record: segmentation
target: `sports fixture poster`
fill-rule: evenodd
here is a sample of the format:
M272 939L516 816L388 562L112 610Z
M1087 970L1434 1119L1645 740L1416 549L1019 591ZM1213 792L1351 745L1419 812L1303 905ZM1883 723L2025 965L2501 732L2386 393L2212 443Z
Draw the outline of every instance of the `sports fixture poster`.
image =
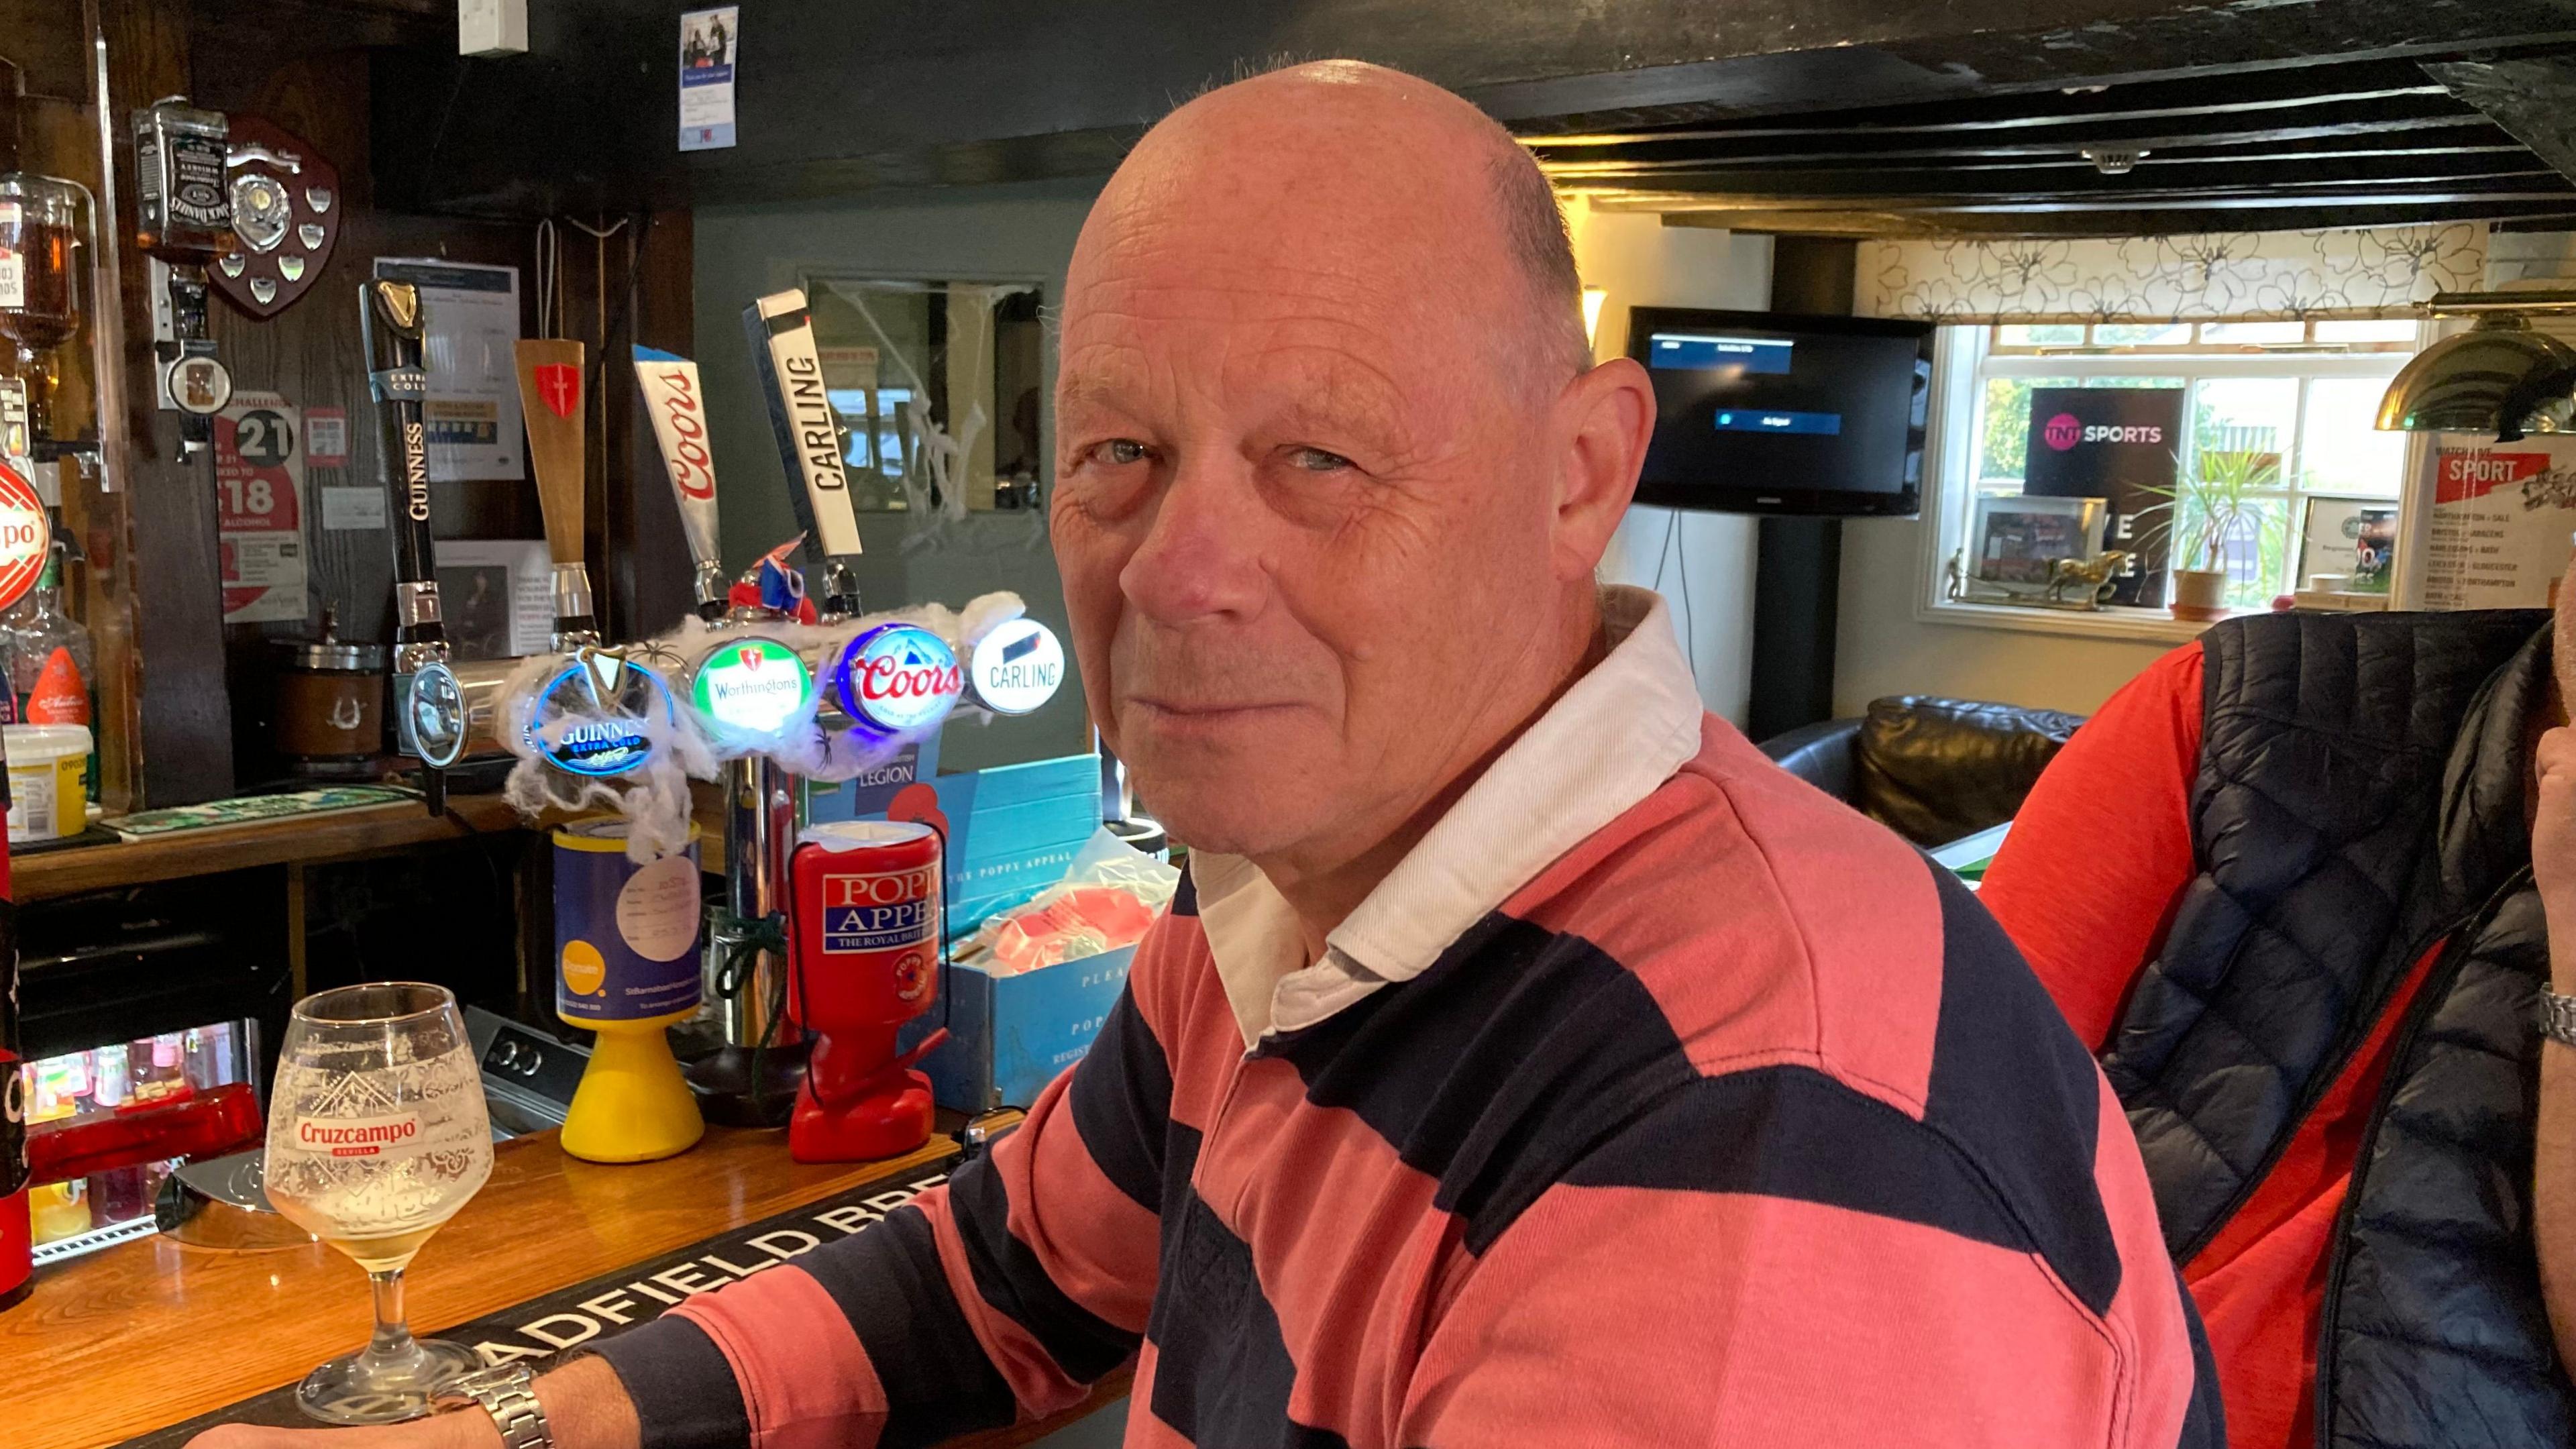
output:
M2423 608L2471 609L2548 606L2570 559L2571 530L2576 530L2576 441L2535 437L2509 444L2445 434L2431 452L2430 507L2424 535Z

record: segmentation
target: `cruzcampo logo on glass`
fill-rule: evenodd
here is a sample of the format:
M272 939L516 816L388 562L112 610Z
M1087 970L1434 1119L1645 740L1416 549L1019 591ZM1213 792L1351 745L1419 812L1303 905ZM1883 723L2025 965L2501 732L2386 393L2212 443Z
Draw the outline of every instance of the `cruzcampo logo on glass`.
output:
M801 719L810 708L813 686L812 675L796 652L777 640L749 636L719 645L698 667L692 687L692 703L727 738L756 740L775 736Z

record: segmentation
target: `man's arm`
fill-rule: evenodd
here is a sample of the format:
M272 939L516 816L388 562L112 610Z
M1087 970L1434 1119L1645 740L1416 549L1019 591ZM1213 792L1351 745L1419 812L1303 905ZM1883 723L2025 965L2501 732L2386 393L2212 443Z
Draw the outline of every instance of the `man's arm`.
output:
M382 1428L339 1430L288 1430L242 1425L221 1426L194 1437L186 1449L501 1449L502 1439L487 1414L463 1412ZM560 1449L637 1449L640 1430L632 1403L607 1363L584 1356L539 1377L533 1386Z
M2166 654L2119 691L2074 736L2043 773L1979 888L1980 900L1999 921L2088 1049L2103 1050L2136 975L2160 945L2175 905L2194 874L2188 814L2189 789L2198 768L2202 726L2202 649L2196 643Z
M686 1302L537 1381L560 1449L733 1449L761 1437L805 1436L865 1449L892 1423L907 1442L923 1442L1067 1408L1136 1350L1156 1280L1160 1178L1171 1088L1167 1061L1134 991L1156 955L1149 932L1134 975L1089 1055L1042 1093L1024 1125L986 1156L865 1231ZM498 1442L485 1415L468 1413L370 1431L299 1431L229 1427L198 1436L189 1449L494 1449Z
M2543 1292L2563 1365L2576 1366L2576 1048L2543 1042L2535 1139L2533 1226ZM2576 731L2562 726L2544 733L2537 752L2533 852L2534 873L2547 920L2553 992L2576 996Z

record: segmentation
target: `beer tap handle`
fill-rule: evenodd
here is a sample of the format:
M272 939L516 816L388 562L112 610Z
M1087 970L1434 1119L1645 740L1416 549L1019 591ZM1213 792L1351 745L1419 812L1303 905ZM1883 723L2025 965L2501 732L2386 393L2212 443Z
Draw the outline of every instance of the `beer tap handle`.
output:
M449 666L435 566L422 405L427 387L422 362L423 329L417 288L412 283L375 279L360 285L361 324L378 424L393 540L396 629L392 679L397 737L402 751L423 763L423 792L433 815L445 812L443 771L462 755L468 729L463 690Z
M632 350L636 377L662 453L694 567L696 613L709 623L720 621L726 614L729 598L728 580L722 565L715 478L701 384L696 363L675 354L638 345Z
M855 566L862 551L855 511L848 492L839 424L828 402L805 292L795 289L762 297L744 312L744 323L787 475L794 514L823 566L819 594L825 615L854 618L862 609Z
M521 339L515 345L515 368L529 450L553 569L554 649L569 650L601 642L584 562L586 401L583 343L566 339Z

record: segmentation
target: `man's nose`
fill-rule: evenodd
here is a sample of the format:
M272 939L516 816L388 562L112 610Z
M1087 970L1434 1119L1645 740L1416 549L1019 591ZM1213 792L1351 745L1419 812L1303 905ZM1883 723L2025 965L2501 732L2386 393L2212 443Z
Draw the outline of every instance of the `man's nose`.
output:
M1146 534L1120 573L1121 590L1142 614L1158 623L1179 624L1216 616L1249 614L1263 594L1262 515L1247 465L1238 458L1220 455L1200 461L1185 457L1158 500Z

